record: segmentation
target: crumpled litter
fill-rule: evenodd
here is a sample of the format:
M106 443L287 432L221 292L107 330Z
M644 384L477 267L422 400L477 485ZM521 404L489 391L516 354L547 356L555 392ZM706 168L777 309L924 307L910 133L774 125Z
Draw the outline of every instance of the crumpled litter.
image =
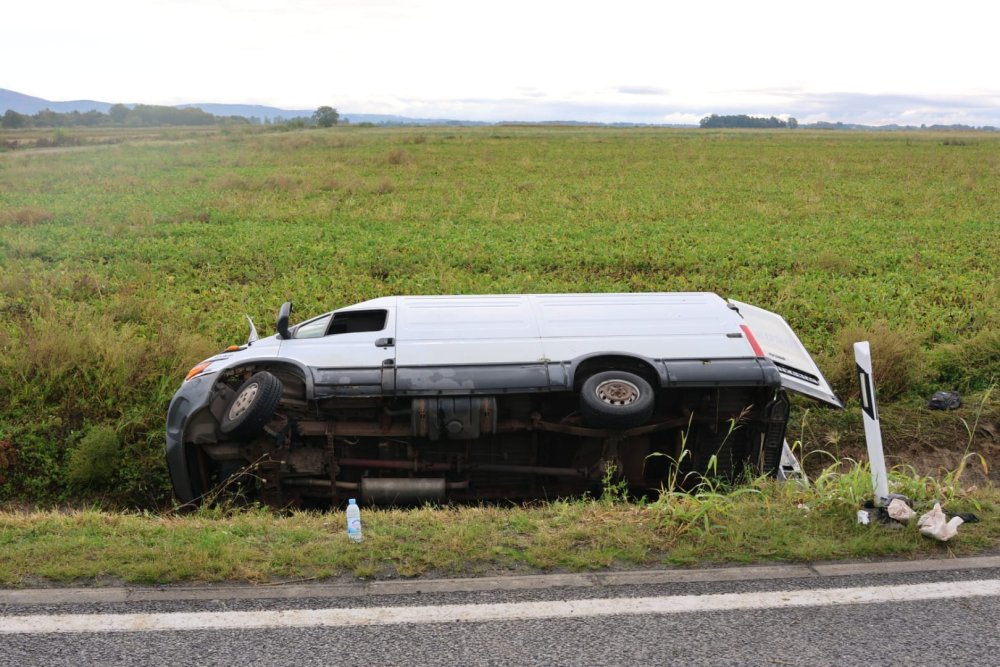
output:
M977 515L971 512L959 513L952 512L945 508L941 508L947 517L961 517L964 523L977 523L980 521Z
M955 536L957 533L958 526L964 522L963 518L959 516L954 516L949 522L939 503L935 503L934 508L919 518L918 523L921 533L930 537L933 537L941 541L946 541Z
M858 513L858 523L866 525L884 525L890 523L889 517L887 511L887 507L881 505L877 505L873 500L866 500L863 504L862 508Z
M889 517L893 519L905 523L917 515L906 502L901 498L896 497L890 502L887 509Z

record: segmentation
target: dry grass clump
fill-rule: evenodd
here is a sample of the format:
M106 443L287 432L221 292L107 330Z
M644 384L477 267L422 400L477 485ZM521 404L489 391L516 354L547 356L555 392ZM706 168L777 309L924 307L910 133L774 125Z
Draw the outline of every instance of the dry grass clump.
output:
M815 254L808 254L804 260L806 265L826 273L841 275L852 275L855 271L855 260L851 257L843 253L828 249Z
M298 185L298 181L292 177L285 175L273 175L264 180L264 186L269 189L284 191L288 191L294 188Z
M323 190L329 190L342 192L349 195L364 191L367 187L364 181L351 173L343 177L331 179L325 184L321 184L320 188Z
M391 180L387 176L383 175L371 186L371 191L377 195L383 195L392 193L395 189L395 186Z
M210 212L205 210L195 211L184 209L174 214L157 218L156 221L170 223L200 222L205 223L210 221L211 217Z
M411 156L404 149L397 147L389 151L385 158L386 163L392 165L401 165L406 164L411 161Z
M227 173L214 181L212 187L217 190L248 190L253 188L252 184L246 179L234 173Z
M889 401L911 389L927 377L928 369L921 347L920 335L916 331L895 329L885 321L877 321L868 328L854 327L843 330L837 335L835 353L829 363L821 364L832 387L841 398L853 398L859 396L859 388L853 344L859 341L869 341L872 351L874 380L880 402Z
M281 147L285 149L298 150L311 146L315 143L312 138L304 136L301 136L287 139L281 143Z
M54 215L44 209L33 207L27 207L14 210L0 211L0 224L14 225L24 227L33 227L41 223L49 221L53 219Z
M990 329L981 332L972 338L956 343L940 346L934 353L934 365L940 376L949 386L962 391L983 388L972 384L969 369L978 369L980 377L991 377L1000 381L1000 331Z

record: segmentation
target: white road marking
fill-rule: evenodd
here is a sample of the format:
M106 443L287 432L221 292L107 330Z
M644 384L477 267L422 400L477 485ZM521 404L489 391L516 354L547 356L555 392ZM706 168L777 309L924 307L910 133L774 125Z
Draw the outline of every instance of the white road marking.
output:
M500 621L621 615L667 614L898 602L1000 595L1000 579L870 587L634 598L624 598L408 607L383 607L241 612L0 616L0 634L85 633L200 630L237 630L300 627L324 627Z

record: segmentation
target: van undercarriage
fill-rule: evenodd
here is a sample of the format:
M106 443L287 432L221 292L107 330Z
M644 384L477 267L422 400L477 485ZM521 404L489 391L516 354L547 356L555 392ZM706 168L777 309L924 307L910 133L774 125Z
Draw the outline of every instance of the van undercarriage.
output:
M705 387L657 389L653 413L641 425L606 429L581 416L579 394L568 392L484 396L370 397L335 397L306 401L295 376L275 371L285 390L280 402L266 425L247 441L221 438L218 426L241 384L252 374L247 369L215 384L210 402L186 427L185 448L193 495L201 496L221 487L274 507L310 505L353 497L373 504L408 504L454 500L552 498L598 491L603 480L623 481L635 495L652 495L672 482L686 487L706 476L729 479L744 475L773 474L780 459L789 404L783 390L767 387Z

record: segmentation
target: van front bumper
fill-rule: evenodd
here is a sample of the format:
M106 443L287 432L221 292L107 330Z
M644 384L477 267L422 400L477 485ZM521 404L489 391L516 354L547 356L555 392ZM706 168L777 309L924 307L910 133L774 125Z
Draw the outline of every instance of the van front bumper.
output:
M206 407L210 400L216 374L197 376L181 385L171 401L167 417L165 454L175 496L182 503L191 502L201 494L201 481L196 460L189 461L183 440L185 428L190 417Z

